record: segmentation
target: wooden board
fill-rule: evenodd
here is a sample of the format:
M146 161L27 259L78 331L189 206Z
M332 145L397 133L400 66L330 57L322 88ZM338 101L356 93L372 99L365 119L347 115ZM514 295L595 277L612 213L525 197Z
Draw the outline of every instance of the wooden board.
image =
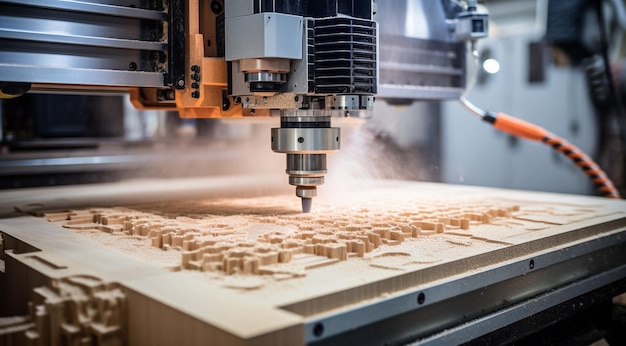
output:
M115 331L101 334L112 340L125 340L133 344L205 343L208 339L227 344L300 344L304 342L303 324L312 317L334 310L392 296L406 290L465 275L469 272L603 234L626 224L625 202L588 197L397 181L359 181L346 185L324 187L310 214L300 214L299 200L285 189L284 179L250 176L141 182L9 192L1 210L7 211L9 203L32 215L0 219L0 231L4 234L5 264L1 293L14 292L12 309L20 312L20 305L34 300L32 290L41 286L61 297L62 289L107 292L106 296L118 297L118 321L104 326ZM13 280L21 275L33 276L23 282ZM55 335L40 333L37 340ZM90 300L102 299L92 293ZM94 319L93 325L104 324Z

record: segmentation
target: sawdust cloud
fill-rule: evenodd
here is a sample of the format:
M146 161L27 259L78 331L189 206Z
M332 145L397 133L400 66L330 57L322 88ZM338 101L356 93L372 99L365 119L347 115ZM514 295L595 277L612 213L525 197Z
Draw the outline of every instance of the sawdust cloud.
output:
M279 126L279 120L272 118L251 122L244 119L236 119L225 122L218 119L209 119L210 128L194 138L181 136L171 135L164 141L157 142L152 150L156 153L157 158L133 172L133 176L163 178L196 177L219 175L234 175L284 173L285 157L273 152L270 147L270 128Z
M158 152L160 159L132 172L131 178L141 177L172 178L198 176L264 174L273 175L284 181L286 188L290 189L285 171L285 155L273 152L270 146L270 128L279 126L279 118L257 118L251 121L244 119L230 119L226 121L212 119L210 132L193 139L174 138L160 145ZM342 136L341 151L328 154L328 171L325 184L319 188L319 196L331 196L353 187L355 181L384 179L429 181L436 180L432 158L424 155L423 149L402 142L392 128L381 126L381 120L375 119L366 120L346 118L332 118L332 126L341 128ZM382 121L388 122L388 117L396 114L382 114Z
M405 115L396 118L397 124L389 126L380 123L387 121L388 117L399 116L385 112L379 112L375 117L359 125L342 126L342 148L340 152L329 156L329 172L326 179L326 190L330 190L332 195L339 196L356 188L367 188L368 181L377 180L402 180L425 181L438 181L438 170L436 152L430 143L424 143L420 140L414 138L407 140L406 135L407 129L401 126L413 126L403 121L403 116L414 117L420 114L412 114L414 110L408 110ZM427 122L418 120L420 127Z

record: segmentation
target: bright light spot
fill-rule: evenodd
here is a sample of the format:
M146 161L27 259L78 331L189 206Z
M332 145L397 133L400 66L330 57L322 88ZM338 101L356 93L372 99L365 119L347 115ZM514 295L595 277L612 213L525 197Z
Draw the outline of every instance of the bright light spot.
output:
M490 58L491 59L486 59L483 63L483 68L487 73L494 74L499 72L500 70L500 65L498 61L494 59Z

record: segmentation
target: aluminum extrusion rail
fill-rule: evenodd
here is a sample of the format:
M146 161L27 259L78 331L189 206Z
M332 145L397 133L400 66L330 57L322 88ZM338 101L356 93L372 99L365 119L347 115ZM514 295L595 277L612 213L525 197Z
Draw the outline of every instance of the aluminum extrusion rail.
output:
M413 342L417 345L434 345L467 342L579 296L626 278L626 229L622 218L614 222L615 230L596 237L588 238L556 248L533 253L463 275L458 275L445 282L429 283L410 291L375 302L313 317L306 324L307 343L318 345L353 344L401 344Z

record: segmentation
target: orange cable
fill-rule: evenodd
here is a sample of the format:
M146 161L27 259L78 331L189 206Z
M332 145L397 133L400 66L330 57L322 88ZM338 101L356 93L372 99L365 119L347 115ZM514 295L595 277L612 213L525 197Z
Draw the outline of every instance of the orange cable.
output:
M606 197L613 198L621 198L619 192L615 187L612 181L606 174L592 159L576 146L538 126L529 122L519 119L503 113L497 113L497 116L490 115L490 121L494 127L506 133L519 137L534 141L540 141L549 146L569 159L575 164L580 167L585 174L590 178L600 193Z

